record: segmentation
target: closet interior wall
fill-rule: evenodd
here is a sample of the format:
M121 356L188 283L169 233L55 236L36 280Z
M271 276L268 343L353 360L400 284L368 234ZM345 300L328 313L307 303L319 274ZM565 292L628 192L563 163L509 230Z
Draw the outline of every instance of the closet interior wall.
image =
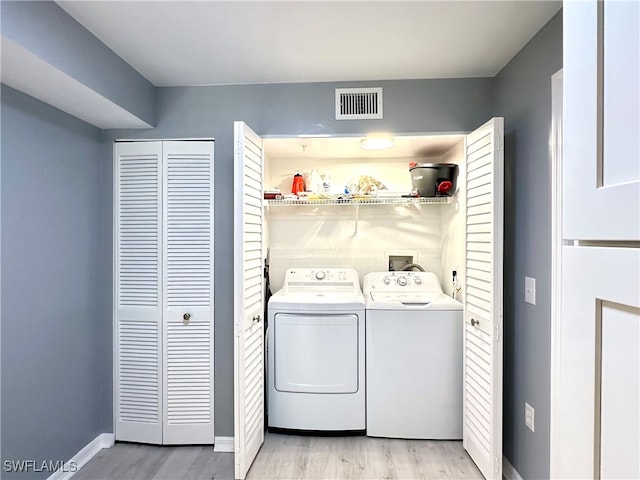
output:
M265 188L279 187L283 194L291 192L292 179L297 170L306 175L314 168L321 174L330 174L332 184L331 193L338 193L353 180L363 175L370 175L384 184L389 191L408 193L411 189L409 162L430 163L446 162L459 164L458 192L450 204L402 205L359 205L357 211L354 205L267 206L265 218L267 237L266 245L270 251L270 282L273 293L281 288L286 270L295 267L307 268L320 267L352 268L358 271L361 281L367 272L388 270L388 254L414 254L414 261L438 276L446 292L451 293L451 270L462 265L464 252L463 221L460 203L465 198L461 188L464 177L464 139L438 157L394 158L379 159L367 158L332 158L295 161L269 156L268 145L265 149Z

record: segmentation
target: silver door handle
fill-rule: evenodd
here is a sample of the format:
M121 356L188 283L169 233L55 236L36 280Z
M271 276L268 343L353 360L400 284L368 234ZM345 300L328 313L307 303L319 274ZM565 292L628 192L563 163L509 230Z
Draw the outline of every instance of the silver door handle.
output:
M191 314L189 313L184 313L183 318L185 321L189 321L191 317Z
M480 323L479 320L477 320L473 318L472 318L470 322L471 326L475 326L479 324Z

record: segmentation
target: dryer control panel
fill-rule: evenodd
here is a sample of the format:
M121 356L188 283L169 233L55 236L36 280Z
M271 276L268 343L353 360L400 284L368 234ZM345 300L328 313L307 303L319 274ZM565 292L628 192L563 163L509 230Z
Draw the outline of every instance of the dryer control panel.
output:
M293 268L286 271L284 286L285 288L306 287L322 288L324 286L335 288L340 287L355 289L360 289L359 277L357 271L353 269L337 268Z

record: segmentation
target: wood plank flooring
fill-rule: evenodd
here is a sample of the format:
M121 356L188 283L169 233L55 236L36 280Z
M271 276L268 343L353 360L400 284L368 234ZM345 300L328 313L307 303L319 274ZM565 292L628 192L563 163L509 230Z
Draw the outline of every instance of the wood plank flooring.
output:
M233 480L234 461L232 453L215 453L212 446L159 446L128 443L118 443L109 449L104 449L74 475L72 480L217 480Z
M482 475L462 447L462 443L458 441L423 441L361 437L315 437L280 435L270 434L265 438L265 442L247 476L247 480L290 479L304 480L351 479L401 479L405 480L422 479L483 479Z
M267 480L271 479L294 480L353 480L396 479L403 480L426 479L483 479L482 475L463 449L461 442L384 439L365 437L319 437L266 434L265 442L247 476L247 480ZM78 472L72 479L80 480L233 480L233 453L215 453L210 446L192 446L164 447L125 443L119 443L110 449L103 450Z

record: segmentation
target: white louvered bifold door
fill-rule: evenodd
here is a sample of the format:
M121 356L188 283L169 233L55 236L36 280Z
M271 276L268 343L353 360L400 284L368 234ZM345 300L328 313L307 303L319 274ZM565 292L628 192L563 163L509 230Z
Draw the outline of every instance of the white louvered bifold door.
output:
M161 398L162 387L161 364L161 322L162 318L160 261L162 248L161 239L161 223L162 147L160 142L116 143L114 159L114 245L115 375L114 387L115 440L161 444L162 440L162 421Z
M163 280L164 294L164 402L163 415L164 421L163 444L214 444L214 400L213 396L214 340L214 300L213 171L213 142L180 141L176 142L166 141L163 145L164 187L164 226L163 230L164 256Z
M466 137L466 190L467 194L466 221L465 291L464 298L465 317L464 340L464 372L463 443L464 447L487 479L502 479L502 354L503 270L503 118L494 118Z
M263 324L264 298L262 252L263 245L263 169L262 140L242 122L234 122L235 159L234 174L235 189L234 220L234 378L235 479L244 479L264 439L264 337Z

